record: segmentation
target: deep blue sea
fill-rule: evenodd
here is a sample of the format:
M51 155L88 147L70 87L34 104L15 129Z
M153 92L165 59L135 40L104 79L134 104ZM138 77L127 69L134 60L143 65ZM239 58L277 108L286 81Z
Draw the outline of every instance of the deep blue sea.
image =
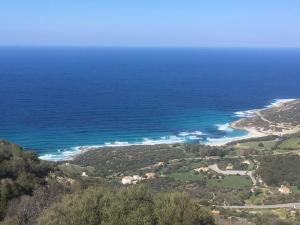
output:
M212 143L243 135L245 132L228 128L228 122L238 119L237 112L264 107L277 99L300 98L300 49L238 49L162 48L42 48L1 47L0 52L0 138L22 145L27 149L35 149L42 158L57 160L67 157L78 151L81 146L104 146L187 142L194 143Z

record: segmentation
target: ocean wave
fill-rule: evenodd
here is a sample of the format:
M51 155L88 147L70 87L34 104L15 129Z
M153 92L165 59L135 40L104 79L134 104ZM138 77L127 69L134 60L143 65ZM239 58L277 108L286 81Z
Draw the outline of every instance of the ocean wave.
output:
M224 123L226 124L217 124L215 125L219 131L233 132L234 130L235 129L231 128L229 123Z
M285 99L279 98L281 99L274 99L270 104L266 106L266 108L270 108L275 106L279 106L280 104L296 100L297 99L289 98Z
M114 142L107 142L103 145L97 146L100 147L115 147L128 146L133 145L128 142L124 141L116 141ZM92 147L87 147L90 148ZM85 149L87 149L86 147Z
M245 118L250 118L254 116L255 116L255 111L256 113L257 109L252 109L254 110L248 110L235 112L234 114L236 117ZM296 100L297 99L292 98L282 99L284 98L280 98L272 100L270 104L266 105L265 108L269 108L280 105L280 104Z
M180 137L173 135L174 136L163 137L159 139L154 139L144 138L143 142L140 144L144 145L148 145L163 144L170 144L179 143L183 143L185 142L185 138Z
M257 110L247 110L243 111L239 111L234 113L234 114L236 117L245 118L249 118L255 116L255 111Z
M57 150L57 152L55 153L49 153L39 156L39 158L43 160L56 161L60 161L67 160L74 156L75 155L80 153L81 152L80 147L73 147L73 148L61 150Z
M239 140L242 138L244 138L248 137L248 133L247 135L240 136L230 137L225 136L220 138L207 138L206 142L203 144L212 145L222 145L227 143L230 142L234 141Z
M50 153L42 155L39 158L44 160L57 161L69 160L76 155L82 153L83 151L90 150L103 147L119 147L137 145L149 145L168 144L185 143L191 140L202 140L197 143L202 143L212 145L218 145L227 143L227 142L236 140L242 137L226 137L226 136L218 138L208 138L204 141L203 137L200 136L200 132L197 132L198 135L189 135L196 132L188 132L189 136L182 132L181 136L177 135L173 135L161 137L156 139L152 138L144 138L140 141L135 142L119 141L111 142L107 142L101 145L85 145L73 147L68 149L64 149L58 150L54 153ZM228 124L219 125L219 129L228 131ZM230 131L234 129L229 128Z
M107 142L103 145L100 147L119 147L123 146L142 145L151 145L164 144L168 144L181 143L185 142L185 138L180 137L178 136L173 135L169 136L163 137L157 139L145 138L144 137L142 141L129 143L130 142L122 142L118 141L112 142Z
M199 136L204 135L204 133L200 131L196 131L188 132L184 131L186 132L181 132L177 135L180 136L184 136L182 137L191 136L189 135L194 136Z
M202 138L198 136L194 136L192 135L187 137L189 138L187 139L193 140L197 140L202 139Z
M102 145L91 145L79 146L73 147L69 149L57 150L56 153L49 153L39 156L39 158L43 160L58 161L68 160L85 150L90 150L103 147L119 147L137 145L150 145L167 144L184 143L188 139L198 139L198 137L194 136L190 136L182 137L174 135L163 137L157 139L145 138L144 137L141 141L135 142L118 141L112 142L107 142Z

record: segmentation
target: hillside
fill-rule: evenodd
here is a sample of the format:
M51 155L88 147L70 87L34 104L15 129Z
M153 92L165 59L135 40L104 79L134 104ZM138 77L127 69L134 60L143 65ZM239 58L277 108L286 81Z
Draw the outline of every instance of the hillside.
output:
M210 212L209 208L204 207L185 193L171 192L155 192L145 185L128 186L120 188L119 185L110 184L97 176L91 177L92 178L77 176L73 173L73 169L87 169L73 164L70 173L62 167L68 163L58 164L40 160L35 153L23 150L20 146L4 141L0 141L0 225L33 225L37 224L50 225L66 224L79 225L85 224L88 225L137 225L141 224L150 225L166 225L170 224L186 225L215 225L214 220Z

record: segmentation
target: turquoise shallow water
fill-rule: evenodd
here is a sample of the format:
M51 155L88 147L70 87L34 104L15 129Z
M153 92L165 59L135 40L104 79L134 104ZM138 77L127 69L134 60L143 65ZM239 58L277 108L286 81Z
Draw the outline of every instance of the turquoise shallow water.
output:
M107 146L137 144L150 144L183 142L200 143L214 142L246 134L245 132L229 129L226 124L238 118L235 112L264 107L278 98L296 98L300 96L299 86L300 82L300 50L284 49L191 49L93 48L0 48L0 137L37 151L42 157L52 159L62 159L78 151L80 146Z

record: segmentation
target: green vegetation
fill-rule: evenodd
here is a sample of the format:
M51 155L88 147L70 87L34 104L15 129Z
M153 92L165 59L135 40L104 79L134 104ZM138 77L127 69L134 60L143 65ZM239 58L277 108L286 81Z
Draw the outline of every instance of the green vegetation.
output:
M262 210L240 210L234 211L230 210L226 210L222 212L224 216L216 218L216 224L221 225L258 225L300 225L300 213L296 211L288 209L264 209ZM230 216L227 219L226 216Z
M227 176L221 179L211 179L208 181L208 185L216 187L223 187L238 188L251 187L252 185L252 183L249 177L245 176Z
M281 184L288 183L289 185L296 186L300 187L300 156L293 154L288 154L286 155L271 155L263 157L259 160L261 165L258 170L258 173L266 183L271 186L280 186Z
M154 192L146 186L142 185L120 188L115 184L104 183L104 180L94 176L95 171L93 167L88 166L84 167L68 163L56 164L49 163L39 160L35 153L25 152L19 146L0 141L0 165L1 184L0 188L1 212L1 216L0 220L2 225L37 225L35 224L52 225L66 224L75 225L98 225L102 224L109 225L138 225L143 224L148 225L167 225L171 223L173 225L215 225L214 221L209 211L198 203L185 193L170 192ZM90 176L83 178L80 176L82 172L86 172Z
M299 134L280 137L267 137L249 140L220 147L212 147L201 145L189 145L185 144L146 146L134 146L115 148L103 148L90 151L78 156L73 161L58 163L51 163L39 160L35 154L23 151L21 147L4 142L0 142L0 174L1 178L0 189L0 212L3 225L68 224L83 224L128 225L140 224L167 225L214 224L212 217L208 211L199 205L211 206L216 205L273 204L295 202L300 201L300 155L294 154L299 138ZM288 211L255 211L253 215L244 211L237 213L233 211L221 210L221 216L213 216L217 224L294 224L298 217L297 212L293 214ZM207 167L216 163L220 169L225 170L229 165L233 165L233 170L254 170L268 186L258 184L255 189L249 177L245 176L220 174ZM127 176L139 175L145 178L136 185L127 186L120 188L122 177ZM277 188L282 184L286 184L291 190L291 194L281 194ZM155 173L155 178L146 179L146 173ZM199 168L199 172L194 171Z
M290 138L282 142L279 146L280 149L289 150L300 150L300 137L294 137Z
M224 156L224 150L214 147L202 145L196 145L176 144L174 145L166 145L144 146L138 146L116 147L113 148L109 147L88 151L77 156L71 163L84 167L89 166L95 168L95 174L99 176L110 176L124 174L137 173L140 169L144 168L145 170L150 169L155 169L159 170L159 167L155 167L155 164L159 162L167 162L171 160L181 160L185 158L195 157L216 156Z
M45 183L45 178L52 167L50 163L45 162L38 159L37 155L31 152L26 152L22 150L22 148L16 145L9 144L9 143L4 141L0 141L0 177L1 181L0 186L0 220L4 218L7 207L8 201L25 194L30 195L32 194L33 190Z
M66 164L64 164L58 165L58 167L63 173L69 177L76 177L81 176L84 171L87 175L93 175L95 171L96 170L92 167L91 166L83 167L76 165L68 163Z
M203 178L205 177L201 174L196 174L193 172L177 172L179 173L174 173L170 174L170 177L172 177L176 180L181 181L197 181L205 179Z
M277 141L275 140L272 140L268 141L257 141L242 143L241 142L240 147L250 148L260 150L264 150L264 149L268 150L272 150L274 147Z
M164 145L159 146L135 146L112 148L104 148L96 150L89 151L85 153L79 155L74 159L72 163L85 167L87 166L91 166L95 168L95 173L100 176L109 176L127 172L135 172L139 169L156 163L162 161L166 161L172 159L180 158L184 158L185 154L181 147L175 147Z
M39 225L55 225L59 224L82 225L82 224L89 225L138 225L142 224L147 225L213 225L214 222L209 212L185 194L181 193L170 193L154 195L151 191L143 186L138 186L116 190L95 188L90 188L84 191L70 195L66 195L62 200L54 204L41 215L37 223Z

